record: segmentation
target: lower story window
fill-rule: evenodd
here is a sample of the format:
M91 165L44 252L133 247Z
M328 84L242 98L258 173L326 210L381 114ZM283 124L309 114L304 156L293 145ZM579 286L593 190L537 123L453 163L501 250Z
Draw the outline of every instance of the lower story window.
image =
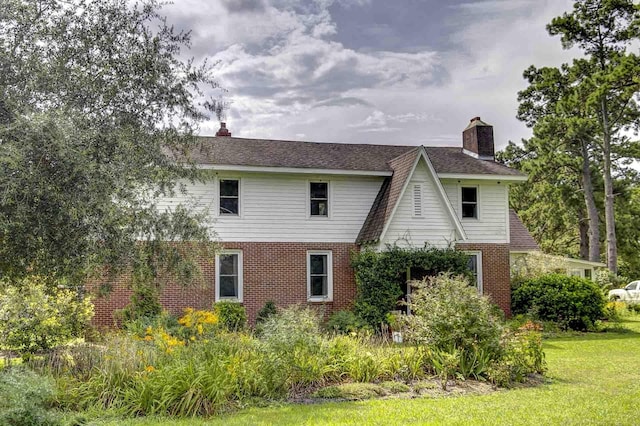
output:
M474 280L474 284L477 288L478 292L482 294L483 290L482 285L482 251L470 251L465 253L469 256L468 265L468 269L472 272Z
M216 291L215 300L233 300L241 302L242 298L243 275L242 260L242 252L238 250L236 251L224 251L216 256Z
M309 301L332 301L333 286L332 263L332 251L309 251L307 254L307 292Z

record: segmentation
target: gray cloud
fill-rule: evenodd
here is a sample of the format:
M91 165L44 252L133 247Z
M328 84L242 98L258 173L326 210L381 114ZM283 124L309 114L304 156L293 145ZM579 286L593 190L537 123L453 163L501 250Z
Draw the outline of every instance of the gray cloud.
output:
M226 9L231 13L257 12L263 12L265 9L265 5L262 0L221 0Z

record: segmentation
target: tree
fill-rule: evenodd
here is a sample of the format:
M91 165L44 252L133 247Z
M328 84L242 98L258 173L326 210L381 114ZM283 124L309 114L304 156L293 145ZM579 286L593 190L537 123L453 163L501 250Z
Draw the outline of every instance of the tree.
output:
M573 62L587 71L585 80L581 83L589 93L586 105L593 109L597 117L602 138L602 152L607 250L607 265L612 272L617 272L617 240L615 228L615 219L611 156L612 150L621 129L632 124L637 128L639 114L637 100L637 94L640 89L640 58L626 51L631 42L640 39L640 6L635 4L630 0L578 0L574 5L573 12L554 18L546 28L551 35L560 35L563 47L567 49L577 46L585 53L585 58Z
M217 87L208 64L196 66L192 60L180 60L181 49L189 45L189 33L176 32L159 12L160 2L147 0L132 5L126 0L2 0L0 15L0 276L16 280L27 275L40 275L82 286L87 276L107 265L112 272L133 266L138 281L148 283L168 271L182 279L193 278L197 269L188 259L189 245L171 242L211 240L203 213L182 205L168 212L158 207L158 199L181 190L179 182L201 178L197 169L184 158L197 144L194 136L199 123L211 113L219 113L222 106L207 93Z
M523 73L530 86L517 94L520 102L518 118L534 129L535 141L525 145L530 150L534 149L538 164L536 171L544 171L542 179L556 180L560 177L567 177L566 173L575 174L570 180L574 188L578 188L583 195L585 208L578 208L576 211L580 219L580 257L596 262L600 260L600 221L595 199L592 173L594 152L596 147L593 136L597 127L594 118L585 110L584 94L577 82L582 78L579 68L564 64L561 69L549 67L538 68L531 66ZM561 169L564 174L558 174Z

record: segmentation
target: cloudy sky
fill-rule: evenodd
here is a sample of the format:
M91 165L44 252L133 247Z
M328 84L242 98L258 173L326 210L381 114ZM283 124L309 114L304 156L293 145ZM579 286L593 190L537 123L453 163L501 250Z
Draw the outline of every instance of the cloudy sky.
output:
M531 64L556 66L569 60L574 53L563 51L558 38L547 36L545 26L552 18L572 9L572 2L568 0L271 0L177 0L163 11L178 28L192 30L192 57L218 62L216 76L230 105L224 115L233 136L334 142L445 145L461 145L461 132L472 117L478 116L494 126L497 148L503 148L509 140L518 141L530 135L529 129L515 119L518 91L526 87L521 72ZM219 124L214 120L202 126L201 135L215 134Z

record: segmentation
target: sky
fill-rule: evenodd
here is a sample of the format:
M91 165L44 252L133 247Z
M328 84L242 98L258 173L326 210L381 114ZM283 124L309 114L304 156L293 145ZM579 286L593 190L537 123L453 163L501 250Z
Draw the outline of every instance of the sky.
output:
M162 11L177 28L192 31L192 46L187 55L216 64L213 74L224 91L223 98L229 104L223 118L233 136L241 137L332 142L440 146L461 146L461 134L471 118L478 116L494 127L496 149L503 149L510 140L516 142L531 135L530 129L516 119L518 91L527 87L521 73L529 66L558 66L578 54L562 50L559 38L548 36L545 27L552 18L572 9L572 0L483 0L479 1L393 0L176 0ZM218 119L214 118L201 126L200 135L213 135L219 127Z

